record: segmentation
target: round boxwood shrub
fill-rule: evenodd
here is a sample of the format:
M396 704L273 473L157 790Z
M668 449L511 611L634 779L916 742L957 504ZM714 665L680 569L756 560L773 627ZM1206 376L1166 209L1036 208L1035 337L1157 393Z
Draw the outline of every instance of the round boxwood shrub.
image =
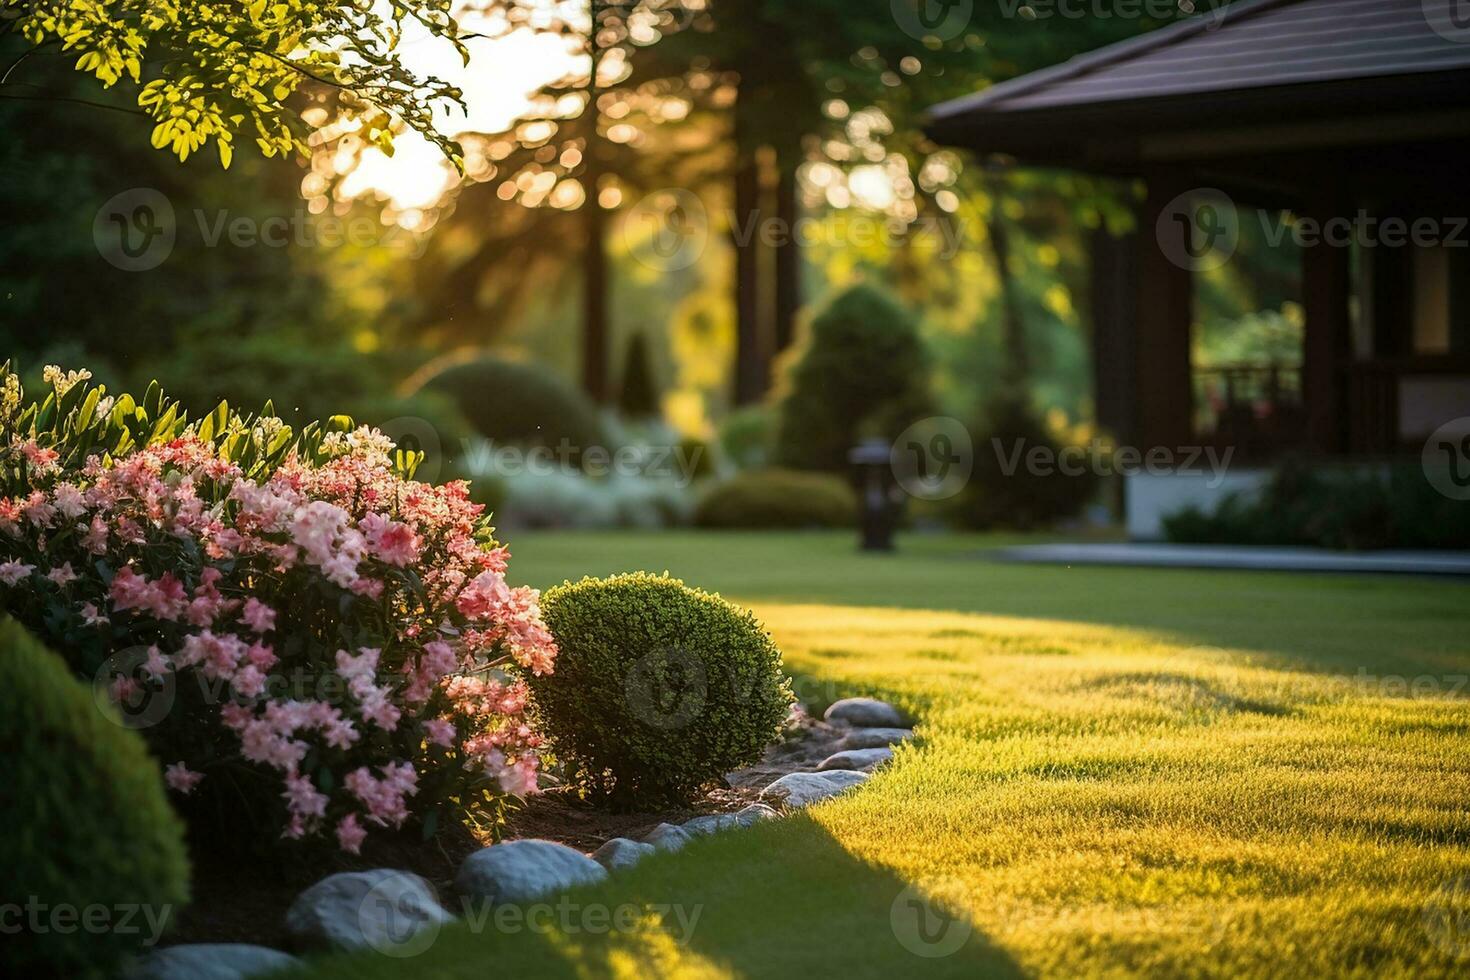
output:
M544 594L541 609L560 647L555 673L530 678L535 705L557 756L585 789L624 806L641 807L681 802L730 771L757 761L777 735L792 699L779 651L752 613L666 576L635 573L565 584Z
M779 469L769 469L742 473L714 487L700 500L695 515L695 524L705 528L786 529L846 527L856 525L857 503L855 492L848 483L836 476Z
M0 744L7 746L6 789L0 796L0 862L10 886L6 901L36 901L50 907L38 913L44 928L32 930L29 911L20 916L21 931L0 941L0 972L13 976L105 977L114 975L125 958L151 936L151 922L172 921L188 895L188 865L182 824L169 807L156 763L147 755L143 742L71 675L65 664L7 616L0 624ZM83 929L87 914L98 917L105 908L109 929ZM51 914L70 914L73 932L54 929ZM131 907L128 923L119 919Z
M478 434L499 444L558 447L564 440L573 451L574 460L587 446L609 446L611 440L596 406L587 396L544 365L485 357L449 366L430 377L424 387L449 395L465 419Z

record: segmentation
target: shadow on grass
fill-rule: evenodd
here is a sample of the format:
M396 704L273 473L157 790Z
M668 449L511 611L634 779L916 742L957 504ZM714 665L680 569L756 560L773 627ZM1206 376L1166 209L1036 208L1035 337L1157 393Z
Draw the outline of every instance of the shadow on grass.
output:
M490 911L471 905L465 923L443 929L429 948L414 957L397 959L375 953L320 959L295 976L440 978L710 975L763 977L886 976L1021 977L1024 972L964 917L950 912L935 895L943 883L907 882L889 871L858 860L807 814L800 812L785 819L694 841L678 854L657 854L601 885L547 900L540 911L529 905L509 929Z

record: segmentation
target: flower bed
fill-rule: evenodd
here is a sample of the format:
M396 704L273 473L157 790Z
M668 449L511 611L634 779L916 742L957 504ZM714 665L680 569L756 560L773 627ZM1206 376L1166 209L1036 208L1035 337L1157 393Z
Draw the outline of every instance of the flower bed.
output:
M292 839L327 837L354 853L373 827L398 827L417 817L432 834L441 805L488 826L499 822L505 797L535 791L541 740L525 717L525 674L550 672L557 649L539 614L537 592L505 583L508 555L462 482L433 487L411 479L418 461L377 432L340 417L295 431L270 411L243 417L224 405L193 423L153 385L141 401L88 385L87 373L47 370L47 397L30 404L7 366L0 406L0 592L9 611L64 655L78 675L99 678L147 739L174 791L239 811L252 825Z

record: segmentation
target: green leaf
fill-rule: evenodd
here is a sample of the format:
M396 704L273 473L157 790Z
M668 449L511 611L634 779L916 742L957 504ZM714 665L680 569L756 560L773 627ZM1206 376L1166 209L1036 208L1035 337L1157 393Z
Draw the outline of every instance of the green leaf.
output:
M90 390L86 398L83 402L77 415L73 431L81 432L90 428L94 415L102 393L102 389L98 387Z
M164 396L162 388L156 379L151 381L144 395L142 406L146 415L150 418L157 417L162 410ZM129 396L129 402L133 401Z

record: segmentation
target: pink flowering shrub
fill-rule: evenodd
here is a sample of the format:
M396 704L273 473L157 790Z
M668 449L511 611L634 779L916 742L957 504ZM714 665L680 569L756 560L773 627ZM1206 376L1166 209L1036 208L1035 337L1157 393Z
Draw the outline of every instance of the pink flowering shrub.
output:
M85 374L47 370L52 390L43 402L26 406L14 374L0 372L0 594L6 609L63 653L78 674L97 678L146 736L172 790L215 816L225 810L289 838L325 837L356 853L367 833L420 818L431 831L439 807L493 824L506 798L535 792L541 739L526 719L526 675L551 672L557 650L539 612L537 592L505 583L508 556L462 482L433 487L410 479L418 459L397 451L382 434L338 418L296 433L269 414L245 419L222 407L192 425L153 387L141 404L87 386Z

